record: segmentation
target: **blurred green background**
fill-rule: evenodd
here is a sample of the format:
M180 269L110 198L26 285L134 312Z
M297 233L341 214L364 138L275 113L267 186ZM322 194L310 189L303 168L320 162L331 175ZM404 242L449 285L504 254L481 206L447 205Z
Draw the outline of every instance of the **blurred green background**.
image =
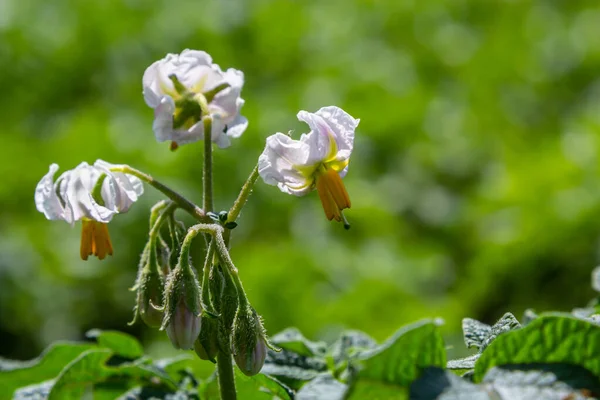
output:
M135 279L138 257L146 239L148 210L161 196L148 187L145 196L125 215L115 218L109 227L115 248L115 255L101 262L79 260L79 226L47 221L33 206L34 187L53 161L64 170L100 158L113 163L126 163L146 171L200 203L202 145L187 145L171 153L167 143L156 143L151 128L153 114L141 96L141 78L146 67L167 53L190 48L206 50L219 65L245 71L243 114L250 120L249 130L227 150L215 149L216 209L228 209L262 150L267 136L277 131L307 132L294 115L301 109L312 111L326 105L338 105L361 120L346 183L354 207L346 214L354 226L349 232L325 219L316 193L297 199L259 181L234 233L232 254L250 298L272 334L294 324L310 338L330 340L343 328L363 329L381 341L400 325L429 315L445 318L447 335L459 335L461 318L469 315L491 323L508 310L519 316L526 308L567 310L584 304L593 296L588 276L600 257L600 7L597 1L461 1L355 0L309 1L264 0L165 1L0 0L0 179L0 356L30 359L56 339L79 339L90 328L127 330L144 340L151 352L170 352L166 335L137 324L129 327L135 295L128 290Z

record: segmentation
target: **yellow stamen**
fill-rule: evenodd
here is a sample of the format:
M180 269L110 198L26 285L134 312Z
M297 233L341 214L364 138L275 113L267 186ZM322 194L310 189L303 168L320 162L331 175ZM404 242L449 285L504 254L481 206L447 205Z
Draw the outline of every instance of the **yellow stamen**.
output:
M316 187L324 210L327 218L330 220L334 219L339 222L342 221L342 215L341 210L348 208L350 208L351 204L348 194L338 172L332 169L326 169L318 175L316 182Z
M82 219L82 230L80 250L80 255L83 260L87 260L89 256L93 254L101 260L105 258L107 254L112 256L113 252L113 249L108 230L107 224L87 219Z

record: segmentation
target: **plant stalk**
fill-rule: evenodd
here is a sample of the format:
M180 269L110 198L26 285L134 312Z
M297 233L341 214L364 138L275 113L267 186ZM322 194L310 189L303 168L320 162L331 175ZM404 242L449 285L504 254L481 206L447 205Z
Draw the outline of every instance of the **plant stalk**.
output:
M199 221L205 223L213 222L200 207L191 202L181 195L155 179L151 176L127 165L120 165L111 168L110 170L116 172L121 172L135 176L154 187L156 189L160 191L168 197L179 206L179 207L187 212Z
M219 351L217 355L217 359L218 377L221 400L236 400L237 396L235 387L234 372L231 354Z
M204 130L204 155L203 178L203 207L205 213L213 211L213 194L212 171L212 142L211 138L212 132L212 118L209 116L203 118Z
M235 222L246 202L259 175L258 170L258 165L256 165L247 179L233 205L228 213L228 217L226 222ZM224 236L225 245L229 246L231 231L230 229L225 229Z

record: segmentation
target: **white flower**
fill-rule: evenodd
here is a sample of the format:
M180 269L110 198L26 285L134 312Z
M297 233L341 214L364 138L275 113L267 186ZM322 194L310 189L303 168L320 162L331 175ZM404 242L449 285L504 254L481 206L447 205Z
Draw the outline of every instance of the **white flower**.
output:
M211 140L223 149L230 146L230 138L236 138L242 135L248 124L247 118L240 116L240 110L245 101L239 96L245 79L242 72L231 68L223 72L217 64L213 64L211 56L202 51L185 50L180 54L169 54L163 59L155 62L146 69L143 78L143 94L147 105L155 110L153 129L158 142L173 141L175 145L195 142L203 138L204 128L200 104L195 96L201 94L207 99L208 112L212 118L212 127Z
M102 259L108 254L112 255L113 250L106 224L110 221L115 214L127 211L132 203L136 201L143 192L142 182L137 178L123 173L110 171L112 164L99 160L92 166L84 162L74 169L65 172L53 183L53 178L59 168L57 164L52 164L48 172L39 182L35 191L35 201L37 209L41 212L50 220L64 220L72 225L77 221L82 220L81 258L86 260L91 253Z
M337 106L323 107L315 113L300 111L297 115L298 119L307 123L312 130L307 134L303 134L299 140L295 140L284 134L277 133L267 138L266 147L259 158L258 167L260 175L267 184L277 185L282 192L302 197L316 187L326 215L329 220L343 221L342 209L350 208L350 200L341 178L347 174L349 159L353 148L354 132L360 120L355 119Z

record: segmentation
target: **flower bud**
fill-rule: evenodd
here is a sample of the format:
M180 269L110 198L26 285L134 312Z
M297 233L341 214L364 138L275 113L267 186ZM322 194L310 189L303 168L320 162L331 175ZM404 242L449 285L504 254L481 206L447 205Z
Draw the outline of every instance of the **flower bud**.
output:
M177 349L183 349L185 350L193 348L195 342L200 332L201 325L201 321L200 317L194 314L187 306L184 297L181 297L169 322L166 327L167 334L173 345Z
M194 271L189 264L187 257L180 257L179 263L171 272L168 277L164 295L165 301L165 313L161 329L165 329L174 347L178 349L192 349L199 334L201 327L201 321L200 316L202 309L200 295L200 288Z
M264 328L260 319L255 310L249 306L239 308L234 321L232 341L232 349L235 361L239 368L245 375L250 376L258 374L262 368L264 364L267 351L267 345Z
M208 360L215 363L215 358L219 350L218 343L218 320L215 318L203 313L201 320L201 328L199 336L194 345L194 349L199 358L204 360Z
M145 324L151 327L160 327L163 319L163 311L155 307L162 305L162 296L164 284L164 280L158 268L155 245L149 242L146 246L140 259L139 270L134 290L137 290L136 306L135 310L136 316L139 315Z

